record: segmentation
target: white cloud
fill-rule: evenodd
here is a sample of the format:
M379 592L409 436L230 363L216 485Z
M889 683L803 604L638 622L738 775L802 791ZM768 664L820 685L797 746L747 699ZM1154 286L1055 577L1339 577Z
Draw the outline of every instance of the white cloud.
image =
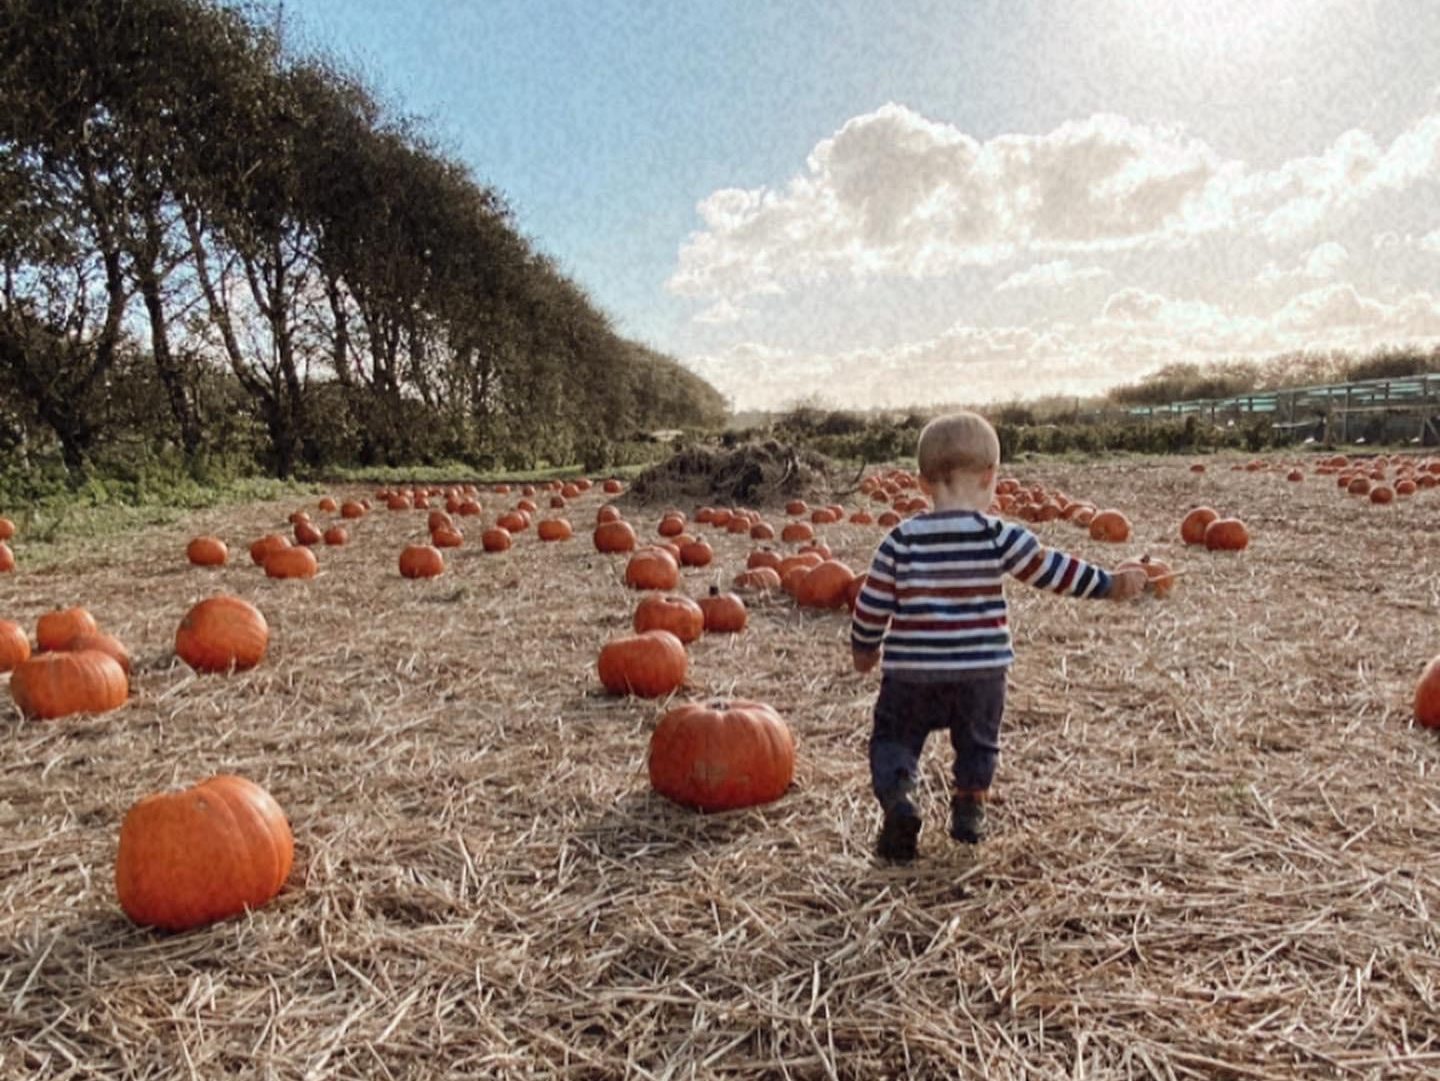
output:
M1257 276L1256 281L1263 286L1272 286L1301 284L1334 279L1349 260L1349 251L1342 245L1333 241L1327 241L1310 250L1297 267L1284 271L1273 262L1266 265Z
M1440 343L1440 296L1420 290L1390 302L1363 296L1350 284L1328 283L1302 293L1262 316L1243 315L1200 300L1176 298L1140 288L1118 289L1088 322L984 328L960 324L933 339L879 348L833 353L814 353L749 343L686 361L742 407L776 407L819 391L828 401L847 406L905 406L920 402L983 402L1054 393L1095 394L1168 362L1269 355L1306 348L1334 348L1363 352L1382 342Z
M692 318L695 323L721 325L737 322L748 312L724 297Z
M1068 258L1034 265L1025 270L1014 272L997 286L997 291L1004 291L1040 287L1065 288L1077 283L1108 277L1111 272L1099 266L1076 268Z
M1418 244L1420 249L1429 253L1440 255L1440 227L1420 237Z
M1316 155L1291 159L1273 168L1256 168L1224 157L1205 142L1178 128L1105 115L1069 121L1044 134L1006 134L984 141L894 103L853 118L813 148L804 171L779 187L719 190L698 204L701 228L686 238L667 286L675 295L736 303L751 295L781 293L839 277L862 280L876 276L918 280L948 275L967 267L993 265L1016 254L1055 255L1177 246L1209 233L1248 234L1274 243L1302 236L1341 211L1440 174L1440 111L1425 115L1385 146L1367 131L1347 130Z

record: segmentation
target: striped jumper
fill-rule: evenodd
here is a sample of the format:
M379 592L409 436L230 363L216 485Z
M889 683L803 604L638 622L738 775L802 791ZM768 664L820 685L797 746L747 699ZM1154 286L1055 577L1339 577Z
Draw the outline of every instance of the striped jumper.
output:
M921 681L950 680L969 672L1009 667L1014 658L1002 581L1006 573L1031 586L1068 596L1103 598L1111 588L1111 576L1100 568L1058 550L1044 548L1035 534L1024 526L972 510L948 510L925 513L897 524L878 547L855 608L851 628L852 647L859 652L875 651L884 641L883 672L896 678Z

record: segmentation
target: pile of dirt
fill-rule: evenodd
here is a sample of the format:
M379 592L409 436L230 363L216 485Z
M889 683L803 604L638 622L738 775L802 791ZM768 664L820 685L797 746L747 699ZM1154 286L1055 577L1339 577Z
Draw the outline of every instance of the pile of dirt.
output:
M836 470L835 463L821 455L773 440L725 448L696 445L686 446L666 460L640 473L630 485L629 496L639 504L698 502L704 504L756 506L796 498L823 502L840 479L832 480Z

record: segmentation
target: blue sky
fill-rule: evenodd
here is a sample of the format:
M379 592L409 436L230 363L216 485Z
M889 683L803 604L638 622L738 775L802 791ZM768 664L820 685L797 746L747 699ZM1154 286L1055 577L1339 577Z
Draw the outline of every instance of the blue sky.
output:
M619 329L683 359L743 405L777 405L815 390L838 404L987 399L1095 390L1171 360L1248 355L1321 344L1360 349L1387 340L1440 340L1440 132L1440 4L1383 0L1068 0L1064 2L766 3L285 0L291 42L330 51L361 70L399 109L428 118L432 131L511 201L521 227L612 315Z

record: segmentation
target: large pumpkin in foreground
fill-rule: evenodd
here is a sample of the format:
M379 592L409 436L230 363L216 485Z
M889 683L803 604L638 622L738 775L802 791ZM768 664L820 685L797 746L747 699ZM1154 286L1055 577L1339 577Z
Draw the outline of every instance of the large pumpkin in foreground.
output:
M680 804L706 811L730 810L771 802L779 798L793 781L795 762L795 738L784 720L771 706L748 699L686 704L665 713L652 735L649 756L649 776L653 789Z
M615 638L603 646L598 661L598 675L606 690L613 694L631 694L649 698L662 697L682 685L688 671L688 656L680 639L669 631L657 629Z
M115 872L116 891L123 911L136 923L177 931L198 927L260 907L280 892L293 864L293 835L282 809L262 787L242 777L220 774L184 791L149 795L131 807L122 823Z
M1416 687L1414 705L1414 714L1417 723L1426 728L1440 728L1440 655L1428 662Z
M201 672L241 671L254 667L263 658L268 642L268 625L262 613L248 602L236 597L222 595L205 600L194 606L183 619L177 631L175 645L177 655L195 670Z
M74 652L49 652L36 655L16 665L11 674L10 689L14 702L28 718L54 719L78 713L104 713L122 706L128 698L129 682L125 672L112 656L95 650L82 650Z

